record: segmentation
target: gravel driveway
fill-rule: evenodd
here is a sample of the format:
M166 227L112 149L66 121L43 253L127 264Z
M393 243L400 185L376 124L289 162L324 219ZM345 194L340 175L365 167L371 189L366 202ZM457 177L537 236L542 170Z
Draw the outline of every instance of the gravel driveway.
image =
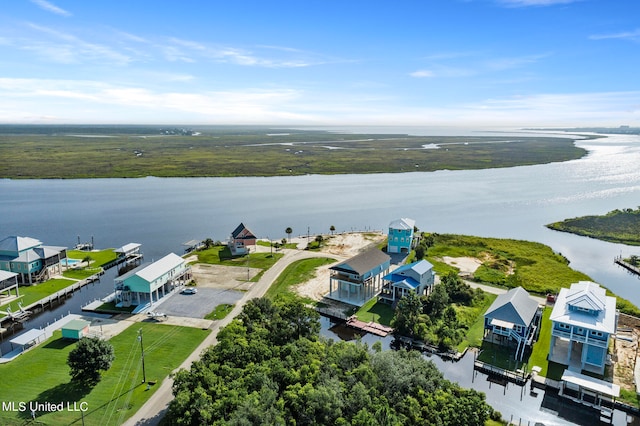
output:
M176 293L158 307L157 311L164 313L170 316L178 316L196 318L203 318L212 311L217 306L221 304L234 304L243 297L243 292L225 289L203 288L198 288L197 294L186 294Z

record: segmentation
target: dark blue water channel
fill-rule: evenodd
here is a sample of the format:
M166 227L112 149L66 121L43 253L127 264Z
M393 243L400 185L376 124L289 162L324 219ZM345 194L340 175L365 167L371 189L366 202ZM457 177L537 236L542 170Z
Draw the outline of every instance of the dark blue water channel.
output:
M599 413L582 405L570 403L560 398L552 391L546 392L539 389L532 388L530 380L523 386L497 380L474 370L474 355L473 351L469 351L458 361L445 360L436 355L424 354L423 356L433 362L446 379L457 383L464 388L471 388L485 393L487 402L495 409L501 412L504 420L510 421L514 424L527 425L572 425L593 426L597 424ZM326 317L321 317L321 336L336 340L359 341L366 344L371 348L375 342L380 342L384 350L390 349L393 341L393 336L381 337L370 334L361 335L342 323L334 321ZM619 410L615 410L613 419L614 425L627 425L627 414Z

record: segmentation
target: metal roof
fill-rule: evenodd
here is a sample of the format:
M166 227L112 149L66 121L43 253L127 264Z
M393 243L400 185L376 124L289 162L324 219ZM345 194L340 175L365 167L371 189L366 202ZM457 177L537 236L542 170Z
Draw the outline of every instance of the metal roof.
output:
M616 327L616 297L604 296L604 309L592 313L568 309L571 305L568 301L568 296L572 296L572 301L580 300L581 304L572 306L584 307L583 303L589 296L584 293L579 299L575 299L577 294L576 289L581 290L590 290L591 296L596 297L594 292L606 291L597 284L591 282L588 286L584 286L588 282L585 281L572 284L570 289L565 288L561 289L556 300L550 319L552 321L585 328L592 330L605 332L611 334L615 333Z
M620 397L620 387L619 385L601 380L566 369L561 379L562 381L574 384L586 389L591 390L600 394L607 395L613 397Z
M538 309L538 303L535 299L530 298L528 292L521 287L517 287L510 290L506 293L498 295L484 315L511 323L522 325L526 327L530 325Z
M22 346L28 345L30 343L36 341L43 336L47 337L46 336L46 331L39 329L31 329L15 338L10 340L10 343L15 344Z
M126 253L134 250L142 246L138 243L129 243L119 248L114 250L115 253Z
M402 218L395 220L390 223L389 226L390 229L408 229L413 230L415 225L415 220L408 218Z
M28 237L10 236L0 241L0 251L6 251L19 252L27 249L36 247L40 246L42 242L36 239Z
M378 249L371 249L371 250L361 253L353 257L330 268L331 270L335 270L353 272L362 275L383 264L389 262L391 258L389 256Z
M151 282L180 265L185 263L185 260L181 257L173 253L171 253L157 261L137 271L135 274L139 276L148 282Z

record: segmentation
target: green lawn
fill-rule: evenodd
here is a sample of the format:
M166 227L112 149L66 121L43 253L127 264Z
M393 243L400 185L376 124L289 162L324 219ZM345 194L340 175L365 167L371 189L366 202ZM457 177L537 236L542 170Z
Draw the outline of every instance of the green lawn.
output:
M81 261L88 256L92 258L89 266L94 267L99 267L104 265L118 258L114 248L104 249L105 250L86 252L88 251L70 250L67 251L67 257L72 259L76 259ZM80 266L86 266L86 262L82 262Z
M228 246L214 246L214 247L196 252L199 263L233 266L248 266L252 268L259 268L264 270L268 269L280 259L284 255L281 253L273 253L275 254L261 252L259 253L250 253L248 261L247 256L243 256L232 258Z
M12 386L0 386L0 401L32 401L56 403L86 403L88 408L84 415L84 422L88 425L119 425L136 412L158 387L160 382L186 358L202 341L210 331L193 328L181 327L150 323L136 323L111 339L116 356L112 367L102 375L102 379L95 387L88 389L70 383L69 370L66 361L68 354L75 346L75 342L62 339L60 331L55 332L53 337L40 346L24 354L7 364L0 365L0 374L3 382ZM37 423L56 425L82 424L81 412L64 411L38 414ZM32 422L30 412L12 412L4 411L2 425L20 425ZM145 358L146 379L158 382L148 390L146 384L142 384L141 352L137 332L142 329Z
M1 310L6 310L8 306L13 312L17 312L19 309L18 302L22 303L23 307L26 307L32 303L47 297L54 293L67 287L74 283L75 281L64 279L53 279L36 285L20 287L19 286L20 298L10 303L1 306Z
M392 306L385 303L379 302L377 297L374 297L357 310L356 314L355 314L358 319L365 322L371 322L371 321L379 323L383 325L390 326L392 320L394 315L394 310Z
M532 352L528 363L530 371L533 366L539 366L543 370L539 373L541 376L548 377L559 380L559 378L549 376L550 369L554 376L557 375L557 368L553 365L556 363L550 363L547 359L549 352L551 338L552 324L549 318L552 311L552 307L545 307L542 316L540 333L537 341L533 346Z
M265 297L272 299L281 294L292 294L290 287L304 282L315 277L317 268L325 265L329 265L336 262L336 259L321 257L316 258L305 259L294 262L287 267L278 277L267 291Z
M205 316L205 319L212 320L219 320L225 318L232 310L234 306L233 304L223 304L216 306L214 310L212 312Z

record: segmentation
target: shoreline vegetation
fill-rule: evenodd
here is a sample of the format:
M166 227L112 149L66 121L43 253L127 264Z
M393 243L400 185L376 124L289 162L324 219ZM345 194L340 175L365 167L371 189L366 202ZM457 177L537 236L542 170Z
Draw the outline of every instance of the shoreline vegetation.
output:
M0 178L21 179L60 179L166 177L225 177L392 173L499 168L567 161L581 158L588 152L576 146L574 140L601 136L552 137L546 135L534 136L415 136L404 134L367 134L250 126L210 126L199 128L163 128L152 126L34 126L2 125L0 129L0 157L5 159L0 166Z
M640 207L634 210L629 208L622 210L618 209L611 211L604 215L591 215L567 219L546 225L547 228L558 231L565 232L597 239L604 241L635 246L640 246Z

